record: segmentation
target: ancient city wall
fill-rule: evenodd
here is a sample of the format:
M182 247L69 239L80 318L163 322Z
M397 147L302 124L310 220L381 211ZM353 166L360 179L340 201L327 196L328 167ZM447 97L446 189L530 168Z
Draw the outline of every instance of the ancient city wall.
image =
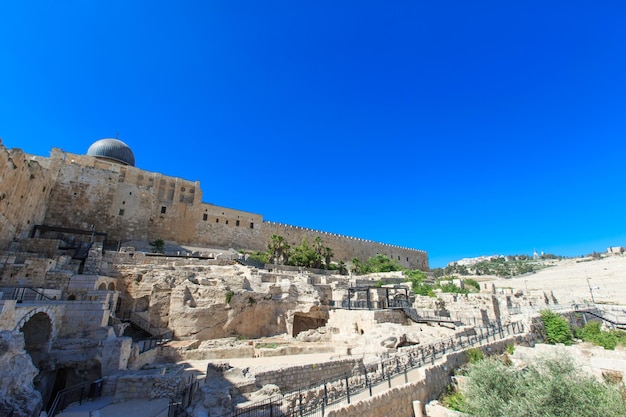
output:
M0 165L3 175L0 181L0 244L7 244L17 236L26 237L35 224L60 227L107 232L108 248L133 240L149 241L159 239L189 245L266 251L271 234L283 235L291 245L299 245L304 237L311 241L319 236L334 252L334 259L348 261L354 258L363 260L381 253L410 268L428 269L427 254L422 251L309 229L264 221L261 215L202 202L202 193L199 183L118 164L89 156L73 154L54 148L49 158L27 155L19 150L7 151L0 143ZM85 234L83 241L90 238Z
M371 257L381 254L395 260L406 268L428 270L428 258L426 252L419 250L397 246L321 231L273 222L264 222L261 237L266 246L270 239L271 235L276 234L284 237L291 246L298 246L305 237L311 244L318 236L322 239L325 246L332 247L334 254L334 259L348 261L354 258L364 261ZM258 250L265 250L265 246Z
M0 248L6 248L14 239L27 237L33 225L42 223L47 207L48 198L55 180L55 177L42 168L38 162L32 160L19 149L7 150L0 142Z

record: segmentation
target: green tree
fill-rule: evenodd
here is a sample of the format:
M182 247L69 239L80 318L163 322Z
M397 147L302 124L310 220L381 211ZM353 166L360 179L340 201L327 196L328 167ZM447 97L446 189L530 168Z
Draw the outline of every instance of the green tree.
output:
M330 269L332 259L334 255L333 249L329 247L325 247L324 250L323 255L326 269Z
M290 265L306 267L311 268L320 267L317 265L321 265L321 256L317 252L315 248L310 246L307 239L304 237L300 245L293 248L292 254L290 260Z
M152 252L155 253L164 253L164 248L165 244L164 240L160 239L156 239L156 240L149 242L149 244L152 248Z
M271 262L275 264L285 264L288 262L290 254L290 246L284 238L283 236L273 234L270 238L270 241L268 245L268 257Z
M568 322L561 316L549 310L542 310L539 314L544 325L546 342L552 344L563 343L561 344L571 345L573 340L573 335Z

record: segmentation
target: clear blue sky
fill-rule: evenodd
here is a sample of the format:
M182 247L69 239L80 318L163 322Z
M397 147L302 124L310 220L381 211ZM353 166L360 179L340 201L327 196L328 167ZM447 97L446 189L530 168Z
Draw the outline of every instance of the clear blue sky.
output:
M540 251L573 256L626 243L625 149L626 125L626 2L620 1L266 1L4 1L0 6L0 135L6 147L46 156L52 147L83 154L94 140L117 135L134 150L138 167L201 182L203 201L262 214L265 219L426 250L433 268L463 257Z

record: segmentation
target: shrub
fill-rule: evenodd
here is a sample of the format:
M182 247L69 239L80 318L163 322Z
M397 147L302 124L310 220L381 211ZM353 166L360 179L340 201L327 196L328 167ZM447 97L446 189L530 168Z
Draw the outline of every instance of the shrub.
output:
M457 411L462 413L466 411L467 407L466 401L465 397L463 393L459 391L452 391L443 396L441 400L442 404L446 407Z
M488 417L503 416L517 417L526 416L578 416L582 417L603 416L626 416L626 405L622 397L618 386L601 383L594 378L581 372L567 356L544 358L522 370L504 365L500 360L490 358L470 366L467 373L467 385L463 392L466 398L467 408L466 412L471 415Z
M549 310L542 310L540 313L545 329L545 339L547 343L552 344L561 343L567 345L571 345L573 340L573 336L568 322L561 316Z
M226 304L229 304L234 294L234 292L229 290L229 291L226 292L225 301Z
M577 337L585 341L601 346L605 349L610 350L614 350L620 340L619 332L613 331L602 331L600 323L596 322L589 322L581 329L577 329L575 333Z
M465 279L464 281L465 285L473 288L478 291L480 291L480 285L477 280L473 279L469 278L471 279Z
M478 363L484 359L484 354L482 350L478 348L472 348L467 351L468 352L469 362L472 364Z

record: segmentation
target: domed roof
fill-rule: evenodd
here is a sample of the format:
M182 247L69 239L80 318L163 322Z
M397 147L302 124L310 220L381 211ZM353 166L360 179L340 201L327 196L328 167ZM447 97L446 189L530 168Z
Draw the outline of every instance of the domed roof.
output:
M87 155L111 160L122 163L126 165L135 166L135 157L130 147L118 139L106 138L97 141L90 146L87 152Z

